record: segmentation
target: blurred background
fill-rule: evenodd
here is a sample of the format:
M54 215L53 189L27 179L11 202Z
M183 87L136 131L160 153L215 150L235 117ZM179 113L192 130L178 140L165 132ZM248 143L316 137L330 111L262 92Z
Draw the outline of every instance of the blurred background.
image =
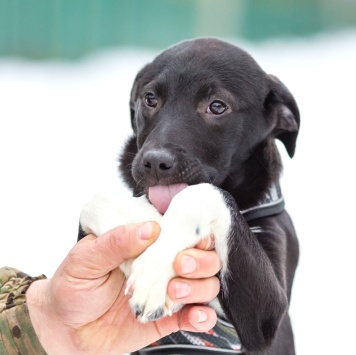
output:
M353 343L356 312L355 264L356 235L353 221L355 212L355 162L356 4L356 0L131 0L0 0L0 265L14 266L32 275L44 273L50 277L76 241L79 213L84 202L97 192L109 188L119 189L124 195L129 193L118 177L117 157L130 132L128 101L132 83L138 70L162 50L178 41L201 36L216 36L236 44L252 54L265 71L279 77L296 97L301 114L301 127L296 154L292 160L288 158L283 146L279 145L285 168L281 182L288 210L293 218L300 239L301 257L295 281L291 310L297 350L300 355L331 354L356 354Z
M275 37L302 37L325 31L338 30L356 25L356 4L354 0L268 0L264 1L254 0L200 0L155 0L151 1L137 0L78 0L74 1L64 0L1 0L0 27L0 55L14 55L37 59L50 58L78 58L97 50L117 46L137 46L149 48L161 49L184 39L200 36L217 36L231 38L242 37L255 42Z

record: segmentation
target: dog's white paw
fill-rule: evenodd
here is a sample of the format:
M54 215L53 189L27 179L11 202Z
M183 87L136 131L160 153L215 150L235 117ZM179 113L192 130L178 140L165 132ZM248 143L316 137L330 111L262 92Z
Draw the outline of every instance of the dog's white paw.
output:
M173 268L174 253L172 256L165 254L157 255L155 248L149 248L131 264L131 274L128 279L125 293L131 295L130 302L130 306L136 317L143 323L150 321L154 321L178 311L182 306L172 301L167 294L168 283L175 275Z
M125 196L118 191L112 190L114 191L103 192L96 195L83 206L80 217L80 224L83 231L87 234L92 233L98 236L120 225L125 225L149 221L160 221L162 217L155 207L148 203L147 198L143 196L136 198Z
M153 244L131 264L131 273L128 278L126 293L131 296L130 305L133 312L141 322L154 321L179 310L183 306L171 300L167 295L167 289L169 281L176 276L173 267L174 260L177 254L183 250L196 245L200 240L215 235L215 247L223 264L222 273L227 271L227 239L230 223L230 213L223 197L217 189L208 184L201 184L188 187L175 196L161 221L161 233L157 241Z

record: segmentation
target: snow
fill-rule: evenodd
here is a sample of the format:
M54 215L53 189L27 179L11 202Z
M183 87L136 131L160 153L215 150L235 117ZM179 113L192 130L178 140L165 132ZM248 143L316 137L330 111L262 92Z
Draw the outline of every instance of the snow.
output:
M122 48L93 55L78 62L52 61L31 61L15 58L0 59L0 214L1 228L0 245L1 251L0 264L16 267L32 275L44 273L50 277L76 241L79 213L82 205L91 195L109 186L115 186L128 194L118 178L116 158L124 140L130 133L128 102L131 85L138 70L157 53L145 50ZM294 286L291 311L298 354L306 355L344 353L351 354L353 350L354 322L356 315L355 260L356 234L353 220L355 209L355 134L356 32L325 34L307 39L285 39L256 44L234 41L250 52L266 71L279 77L296 97L301 113L301 129L295 158L290 160L280 144L285 169L282 184L288 210L293 218L300 240L301 256Z

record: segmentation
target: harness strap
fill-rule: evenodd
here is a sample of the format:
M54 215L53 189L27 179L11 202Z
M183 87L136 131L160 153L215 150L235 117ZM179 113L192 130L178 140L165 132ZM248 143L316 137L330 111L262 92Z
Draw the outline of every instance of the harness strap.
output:
M173 355L171 354L178 355L217 355L236 354L240 353L233 350L223 349L217 349L200 346L182 345L165 345L167 346L162 346L150 348L146 348L133 353L133 355Z
M234 327L228 322L220 318L218 318L217 322L213 329L208 332L202 333L197 333L185 331L179 331L163 338L134 354L141 355L201 355L210 354L214 355L235 354L243 353L243 347Z
M257 205L242 211L241 212L247 222L260 218L275 215L283 212L285 205L284 199L282 195L281 190L279 185L272 185L268 192L265 195L262 201Z

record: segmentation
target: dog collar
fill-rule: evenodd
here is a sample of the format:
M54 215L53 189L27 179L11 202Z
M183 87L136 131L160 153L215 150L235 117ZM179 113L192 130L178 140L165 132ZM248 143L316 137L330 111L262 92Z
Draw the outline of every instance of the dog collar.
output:
M284 211L285 203L281 191L279 184L273 184L269 190L265 195L259 204L250 208L241 211L242 216L243 215L247 222L251 221L258 218L266 217L278 214Z

